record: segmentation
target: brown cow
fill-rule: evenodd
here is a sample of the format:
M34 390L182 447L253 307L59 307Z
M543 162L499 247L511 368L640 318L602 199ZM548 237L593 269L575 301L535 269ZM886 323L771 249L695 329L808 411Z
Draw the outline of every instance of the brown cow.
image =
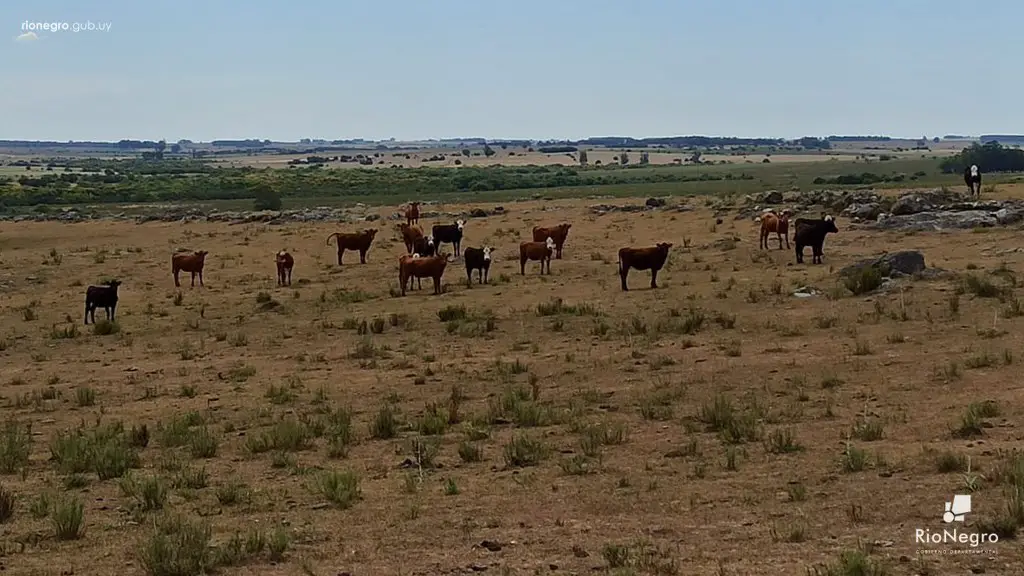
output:
M784 210L780 215L773 212L764 213L761 217L755 219L755 222L759 221L761 225L760 232L760 248L764 249L768 249L768 238L771 233L776 233L779 241L779 249L782 250L783 238L785 238L786 248L789 250L788 233L790 210Z
M534 227L532 231L534 242L544 242L546 238L550 237L554 240L556 251L555 255L556 259L562 259L562 250L568 234L571 224L567 223L563 223L556 226L550 227Z
M673 244L664 242L652 247L637 248L625 247L620 249L618 253L619 259L619 270L622 291L628 291L627 282L628 273L631 268L639 270L651 270L651 289L657 288L656 280L657 274L662 268L666 262L669 250Z
M197 273L200 281L200 286L204 286L203 281L203 270L206 256L208 252L204 250L200 250L190 254L183 252L172 255L172 270L175 286L180 288L179 277L179 272L183 271L191 273L191 286L194 287Z
M292 269L294 265L294 259L287 251L281 250L276 256L276 261L278 280L278 285L291 285L291 279Z
M420 203L418 202L410 202L408 207L405 213L407 220L407 225L418 224L418 220L420 215L419 207Z
M433 279L434 287L434 294L441 295L441 280L448 262L452 261L449 255L440 255L428 257L417 257L418 255L402 256L399 260L399 276L403 297L406 293L406 285L413 278L419 279L428 277Z
M404 261L410 260L418 258L421 258L425 255L415 252L412 254L404 255L399 258L399 265L400 271ZM413 290L413 279L414 279L411 275L408 279L409 285L409 290ZM417 284L417 289L422 289L421 280L420 278L416 278Z
M413 226L407 223L401 223L397 225L408 253L413 253L416 241L424 237L423 231L419 227Z
M327 243L329 245L332 237L337 237L337 247L338 265L342 265L343 253L347 250L358 251L360 255L360 263L366 264L366 255L373 241L378 230L374 228L370 228L358 232L350 233L343 233L335 232L328 236Z
M550 274L550 262L555 250L555 242L550 236L543 242L522 242L520 245L520 253L521 275L525 275L525 264L528 260L535 261L540 261L540 273L543 274L545 262L547 263L547 273Z

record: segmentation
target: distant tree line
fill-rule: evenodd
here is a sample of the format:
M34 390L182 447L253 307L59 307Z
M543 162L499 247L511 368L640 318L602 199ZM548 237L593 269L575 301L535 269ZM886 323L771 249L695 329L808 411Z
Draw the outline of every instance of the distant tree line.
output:
M1004 147L998 142L994 141L983 144L975 144L963 150L956 155L943 159L939 168L945 173L961 172L970 165L977 165L983 172L1024 172L1024 150Z

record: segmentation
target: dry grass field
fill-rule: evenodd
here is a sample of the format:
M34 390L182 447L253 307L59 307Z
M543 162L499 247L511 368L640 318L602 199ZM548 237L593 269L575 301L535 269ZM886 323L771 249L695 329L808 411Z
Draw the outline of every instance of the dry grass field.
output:
M833 563L830 574L1024 574L1024 553L1009 535L1024 516L1024 458L1005 452L1021 444L1024 409L1017 362L1024 361L1023 311L1009 284L1024 265L1016 230L906 235L852 229L845 219L825 243L825 265L795 265L792 250L759 250L753 222L728 219L718 226L707 211L589 214L584 201L510 204L508 215L468 220L464 245L496 247L491 285L467 287L461 259L448 265L446 294L433 296L428 285L397 298L397 259L404 249L392 222L384 222L365 265L351 252L339 268L325 238L337 225L91 224L19 223L0 227L0 484L0 570L18 575L194 574L199 566L218 566L223 574L410 575L465 574L803 575L812 564ZM881 294L854 296L835 280L841 266L898 246L923 251L929 264L964 274L969 280L904 280ZM919 549L967 549L964 544L916 545L914 528L943 531L943 503L972 490L974 507L960 531L995 526L1006 536L977 554L918 554ZM534 225L572 222L564 256L542 277L535 262L519 275L516 247ZM629 293L620 291L614 260L618 247L674 242L657 290L649 290L649 273L631 272ZM123 281L116 325L82 326L85 286L113 276ZM169 258L176 247L208 250L204 287L174 289ZM275 287L273 254L285 247L297 258L292 287ZM852 554L841 568L839 556L867 546L868 560ZM801 285L818 288L811 298L791 295ZM859 572L856 563L871 561L882 568Z

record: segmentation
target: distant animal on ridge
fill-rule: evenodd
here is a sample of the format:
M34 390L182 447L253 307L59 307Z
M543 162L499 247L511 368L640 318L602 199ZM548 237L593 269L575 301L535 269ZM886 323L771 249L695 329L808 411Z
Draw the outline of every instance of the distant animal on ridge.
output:
M337 247L337 259L338 265L343 265L343 255L346 250L354 251L358 251L360 255L360 264L366 264L366 256L378 230L374 227L357 232L349 233L334 232L326 238L329 246L332 237L336 237Z
M400 232L407 251L410 253L414 252L413 247L415 242L424 237L423 231L418 227L405 223L401 223L397 226Z
M785 238L786 248L790 248L788 237L789 222L790 210L783 210L781 214L770 212L763 214L754 221L760 221L760 248L765 249L769 249L768 241L770 233L776 233L779 241L779 249L782 250L783 239Z
M463 253L463 257L466 267L468 283L472 286L472 271L477 269L479 276L478 283L487 283L489 268L492 262L492 248L485 246L481 248L468 247Z
M976 196L980 198L981 186L982 179L979 167L973 164L964 169L964 179L972 196Z
M205 261L205 256L209 253L205 250L201 250L190 253L183 252L172 255L172 270L175 286L180 288L179 277L179 272L183 271L191 273L191 286L194 287L197 273L199 276L200 286L204 286L203 279L203 272Z
M631 247L621 248L618 253L618 265L622 291L628 291L627 278L630 269L645 270L651 270L651 289L657 288L656 280L658 272L662 269L667 260L669 250L673 244L668 242L661 242L652 247L635 248Z
M572 225L568 223L563 223L556 226L548 227L534 227L532 230L533 241L538 242L544 242L546 238L550 237L554 240L556 250L555 255L555 259L561 259L563 247L570 229Z
M286 250L281 250L276 256L276 262L278 281L278 286L291 285L291 276L294 263L293 257Z
M441 295L441 281L447 265L451 260L450 255L440 255L429 257L414 257L403 256L399 260L399 278L401 286L402 296L406 295L406 284L412 278L432 278L434 286L434 295Z
M820 265L823 254L823 243L828 233L839 233L832 215L823 215L820 220L799 218L795 222L794 240L797 263L803 263L803 249L807 246L812 247L812 263Z
M460 246L464 231L465 221L460 219L453 224L437 224L432 227L432 236L439 252L443 243L449 243L453 245L456 258L460 255Z
M98 307L103 307L108 321L113 321L118 300L118 286L122 283L117 280L109 280L101 286L89 286L86 291L85 310L85 323L87 326L91 315L93 325L96 323L95 316L95 309Z
M420 202L410 202L405 212L406 217L407 221L407 225L418 224L420 213L419 208Z
M550 236L543 242L536 241L530 242L522 242L520 245L520 253L521 275L525 275L525 265L527 261L540 261L540 273L544 275L545 262L547 265L547 273L550 274L550 262L555 250L555 242Z

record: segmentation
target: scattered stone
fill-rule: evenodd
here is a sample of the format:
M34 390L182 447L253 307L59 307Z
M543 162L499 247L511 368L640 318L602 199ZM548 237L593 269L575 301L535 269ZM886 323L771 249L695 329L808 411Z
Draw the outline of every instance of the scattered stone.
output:
M492 552L499 552L502 548L501 544L489 540L485 540L480 543L480 546Z

